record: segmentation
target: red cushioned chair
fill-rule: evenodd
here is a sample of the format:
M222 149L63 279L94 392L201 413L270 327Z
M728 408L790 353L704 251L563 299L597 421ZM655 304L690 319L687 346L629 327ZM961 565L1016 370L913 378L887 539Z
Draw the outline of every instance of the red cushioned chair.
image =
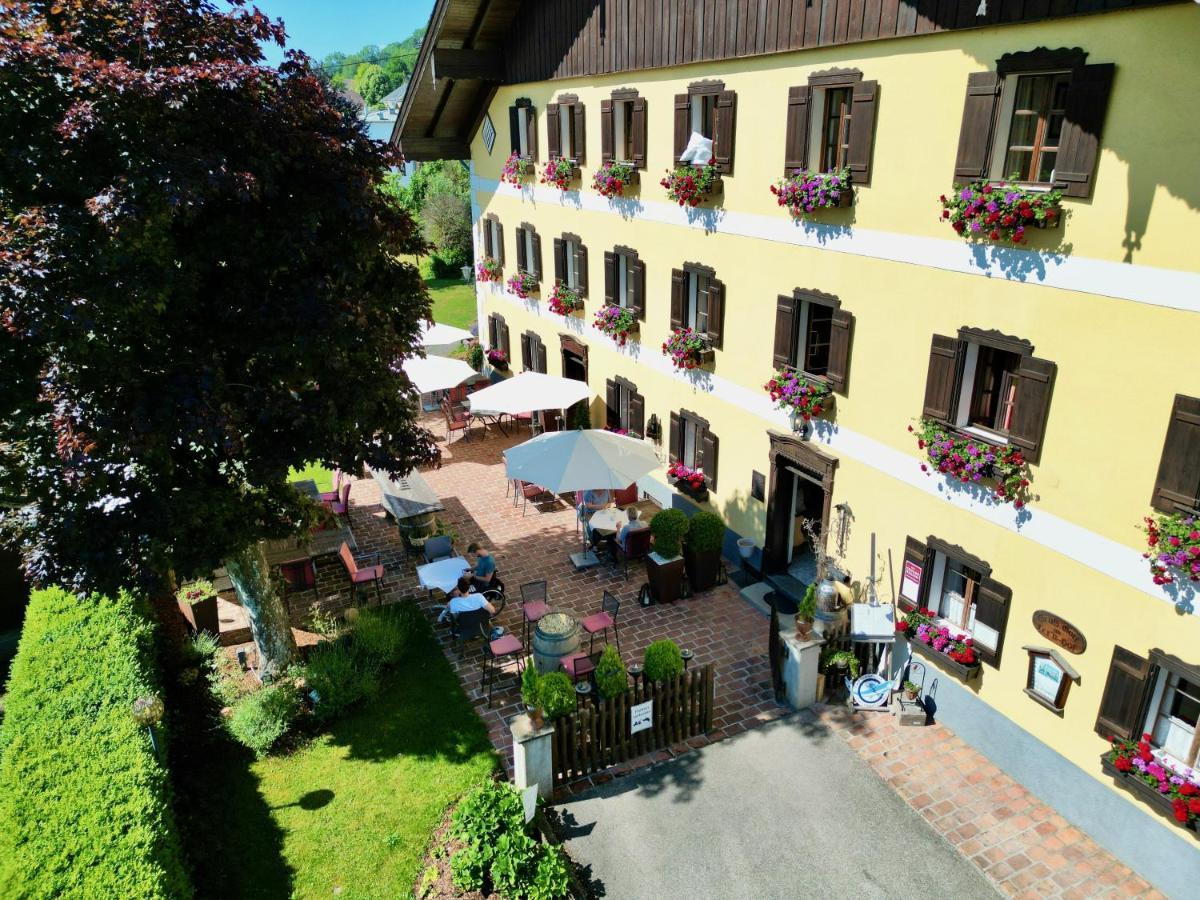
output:
M335 500L325 504L335 515L348 518L349 502L349 497L351 489L351 482L347 480L341 485L340 492L340 500Z
M378 563L379 553L369 555L377 562L360 568L353 555L348 544L343 542L339 550L339 556L350 577L351 585L351 602L357 602L357 590L360 585L374 583L377 590L377 596L381 601L381 583L384 576L385 567Z
M559 659L562 668L571 679L573 683L577 683L581 679L589 678L595 670L595 666L588 654L580 652Z
M539 580L521 585L521 605L523 617L523 640L529 641L529 633L533 626L550 611L547 599L547 580Z
M638 500L638 490L636 482L623 489L619 490L614 493L614 502L617 507L622 508L635 504Z
M603 632L607 645L608 639L608 628L612 629L616 638L618 653L620 652L619 639L619 633L617 627L617 620L621 601L608 591L604 591L602 599L602 611L584 619L581 624L584 631L590 635L589 648L589 655L591 654L596 634Z

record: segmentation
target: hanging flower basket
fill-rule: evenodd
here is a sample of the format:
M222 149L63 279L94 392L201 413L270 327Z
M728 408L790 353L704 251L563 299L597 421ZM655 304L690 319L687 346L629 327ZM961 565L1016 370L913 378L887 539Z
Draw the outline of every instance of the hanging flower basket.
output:
M823 413L832 399L831 391L827 385L791 369L781 369L764 387L779 408L789 410L800 420L807 422Z
M489 349L486 354L488 363L495 369L502 371L507 371L509 364L507 355L503 350L497 349Z
M688 327L674 329L662 346L662 353L669 358L676 369L691 370L713 361L713 352L706 337Z
M1150 561L1151 574L1156 585L1165 585L1180 581L1200 582L1200 520L1196 516L1177 513L1169 515L1160 515L1155 518L1148 517L1144 520L1148 549L1142 556Z
M495 259L491 257L486 257L477 264L476 269L477 280L481 282L499 282L502 278L503 269L500 263Z
M1102 757L1103 768L1119 785L1171 818L1182 827L1200 832L1200 772L1187 768L1176 768L1168 760L1156 757L1151 750L1151 734L1143 734L1138 741L1120 739L1114 736L1110 738L1112 749Z
M1063 195L1061 190L1034 191L1006 182L977 181L961 187L956 185L953 195L940 197L943 220L948 220L956 233L965 237L1020 244L1026 240L1026 231L1030 228L1056 227L1060 220L1060 202Z
M638 330L638 321L632 309L611 305L605 305L598 310L594 318L593 326L599 331L616 341L619 346L624 346L630 334Z
M570 159L556 156L550 158L544 169L541 179L541 183L553 185L561 191L565 192L570 189L571 184L579 174L579 169Z
M1010 446L996 446L981 440L967 438L930 419L922 419L915 430L911 425L908 430L917 435L918 448L925 452L928 462L920 464L923 472L936 471L950 476L963 483L990 482L997 501L1010 503L1019 510L1028 502L1028 465L1020 449Z
M523 273L519 272L511 277L507 283L507 287L508 291L523 300L538 292L539 288L539 282L535 275L527 272Z
M503 167L500 180L518 186L534 172L534 163L530 158L522 156L514 151L506 160Z
M711 163L700 167L682 164L669 171L659 183L667 190L668 198L682 207L686 206L695 207L708 196L720 191L721 181L715 167Z
M904 619L896 623L896 632L907 637L911 647L921 654L942 665L964 680L971 680L978 672L981 666L972 638L968 635L955 634L946 626L938 623L936 613L926 607L906 612Z
M706 502L709 495L707 478L701 469L692 469L679 462L674 462L667 468L667 479L681 493L700 503Z
M802 218L822 210L850 206L853 199L849 170L845 168L834 172L822 173L799 169L770 187L770 192L776 196L778 205L786 207L794 218Z
M592 185L597 192L607 198L614 198L622 196L625 188L639 182L638 173L630 163L611 161L603 164L593 172Z
M565 317L584 308L584 299L577 291L558 281L555 285L552 293L548 300L548 306L551 312Z

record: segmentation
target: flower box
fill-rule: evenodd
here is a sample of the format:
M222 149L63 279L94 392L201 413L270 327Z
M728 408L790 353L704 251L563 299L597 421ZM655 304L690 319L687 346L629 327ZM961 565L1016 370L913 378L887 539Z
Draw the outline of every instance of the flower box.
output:
M708 501L709 493L707 479L702 470L689 468L680 462L674 462L667 468L667 481L674 486L678 492L700 503Z
M614 340L620 346L624 346L629 336L639 331L639 324L634 311L626 307L621 307L613 305L604 305L596 312L593 323L596 329Z
M670 359L674 367L679 370L689 370L699 368L714 361L715 353L709 342L707 337L689 328L676 328L662 345L662 353Z
M1157 813L1165 817L1173 824L1190 832L1194 838L1200 839L1200 832L1197 827L1198 819L1190 816L1190 822L1186 824L1179 822L1174 813L1173 800L1163 794L1135 775L1118 770L1114 762L1112 751L1102 754L1101 760L1103 772L1113 778L1115 784L1135 798L1148 805Z
M996 182L979 180L963 186L956 185L951 196L941 195L940 200L943 208L942 218L950 223L956 233L970 239L1006 240L1016 244L1024 243L1026 231L1030 228L1057 227L1061 219L1062 190L1036 191L1003 181Z
M1022 508L1028 500L1029 476L1028 465L1020 449L1011 445L996 445L981 439L961 434L956 430L930 419L922 419L916 429L910 425L908 430L917 436L918 448L925 453L928 463L921 463L922 472L938 471L966 484L986 482L990 486L997 501L1011 503L1016 510Z
M826 173L797 170L770 187L771 193L776 196L778 205L786 207L794 218L802 218L822 210L849 207L853 202L853 192L850 182L850 173L847 168L838 171Z
M523 300L538 292L540 286L537 277L527 272L519 272L510 278L507 284L508 291Z
M630 163L609 161L593 171L592 186L599 194L610 199L623 196L625 188L638 185L640 181L639 173Z
M519 186L534 172L534 164L532 159L515 152L508 157L503 166L500 181L504 183L508 183Z
M503 268L497 260L492 257L486 257L477 264L476 268L477 280L481 282L499 282L503 276Z
M1147 550L1142 556L1149 560L1152 578L1156 585L1164 585L1183 581L1200 582L1200 517L1183 513L1165 514L1156 518L1146 517L1144 530L1147 537Z
M688 206L694 207L707 198L721 194L723 190L723 183L712 163L704 166L694 166L687 164L681 164L669 171L659 184L667 189L668 198L682 207Z
M833 395L829 387L823 382L790 368L779 370L772 379L763 386L779 408L791 411L798 425L821 415L831 407Z
M489 364L495 369L502 372L508 370L509 364L507 354L502 350L496 349L492 349L487 351L486 357Z
M930 660L941 669L953 675L963 682L974 680L979 674L981 670L981 664L977 662L971 665L965 665L954 660L945 654L915 639L910 639L908 642L911 649L917 654Z
M571 159L563 157L551 157L544 169L540 181L544 184L549 184L564 192L570 190L572 184L580 177L580 167Z
M553 313L565 317L584 309L584 299L577 291L560 282L556 282L553 290L548 300L548 309Z

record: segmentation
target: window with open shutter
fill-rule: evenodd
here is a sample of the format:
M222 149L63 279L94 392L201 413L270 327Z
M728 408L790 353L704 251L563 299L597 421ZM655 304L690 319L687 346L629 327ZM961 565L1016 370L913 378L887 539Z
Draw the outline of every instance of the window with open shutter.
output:
M534 161L538 161L538 136L536 115L532 105L524 107L525 127L528 144L526 155Z
M927 565L927 548L925 543L909 535L906 539L903 567L897 601L901 610L908 611L918 607L923 603L923 590Z
M645 435L645 414L644 410L645 404L644 397L633 390L628 401L628 430L640 437Z
M616 252L606 251L604 255L604 303L609 306L617 305L617 296L618 280L617 265L618 261Z
M542 264L541 241L540 235L533 229L528 229L531 254L531 258L529 259L530 271L536 276L540 278L542 274Z
M855 317L845 310L838 307L832 311L830 322L830 337L827 367L825 376L831 390L844 394L847 388L850 363L850 350Z
M779 295L777 299L776 316L773 349L773 364L776 370L782 369L794 364L796 335L796 319L795 314L796 302L793 296Z
M982 661L995 667L999 666L1011 604L1012 592L1010 588L986 576L979 583L975 601L974 622L971 628L977 654Z
M616 381L612 379L606 379L606 422L607 428L615 430L621 428L620 413L620 389Z
M531 340L530 334L527 332L520 337L522 371L528 371L531 367L532 363Z
M871 165L873 153L874 130L879 89L878 81L859 81L852 89L852 99L846 161L851 174L852 183L856 185L869 185L871 180Z
M1187 512L1200 512L1200 398L1177 394L1174 399L1151 502L1152 508L1166 513Z
M671 279L670 324L671 329L680 329L684 327L686 311L685 303L687 288L687 275L682 269L673 269Z
M584 104L576 102L571 105L571 112L573 119L573 131L571 153L571 157L577 164L582 165L586 164L586 117Z
M1032 357L1023 357L1016 372L1016 387L1008 435L1009 441L1022 449L1027 462L1034 463L1039 462L1057 367L1055 363Z
M678 413L671 412L669 418L669 429L668 442L669 460L674 463L680 459L682 436L682 422Z
M635 259L632 263L631 273L632 277L632 285L630 297L630 305L639 321L644 321L646 305L645 300L645 263L639 259Z
M718 461L719 440L705 425L701 440L702 456L699 467L704 473L711 489L716 491L717 485Z
M498 322L498 334L500 345L500 349L502 349L508 359L512 358L510 343L510 332L509 327L502 317L497 316Z
M806 168L809 137L811 88L807 85L790 87L789 89L785 137L785 175L790 175L796 170Z
M673 134L674 138L673 158L677 163L687 146L691 132L691 125L690 118L691 114L690 94L675 94L674 103Z
M924 416L946 423L950 422L954 409L955 391L959 366L960 343L956 338L935 334L932 339L923 411Z
M511 152L520 155L522 152L522 142L520 134L521 130L521 120L522 112L516 105L509 107L510 138L511 136Z
M1055 182L1065 183L1064 194L1073 197L1086 197L1091 195L1093 179L1115 68L1113 64L1084 65L1073 72L1067 94L1064 118L1054 176Z
M581 296L587 296L588 286L588 252L586 247L579 239L571 243L574 250L574 271L576 282L575 288Z
M494 314L489 314L487 318L488 347L492 349L499 349L498 338L498 324Z
M1120 646L1115 645L1095 726L1096 732L1106 739L1114 737L1129 739L1139 734L1142 728L1149 691L1153 683L1151 664L1149 660Z
M564 154L561 143L560 108L559 103L549 103L546 107L547 139L547 153L549 158L560 157Z
M725 286L723 282L714 278L710 278L708 284L708 321L707 334L713 348L720 349L722 346L723 324L723 314L725 303Z
M556 283L566 284L567 278L566 247L566 242L561 238L553 238L553 244L554 266L554 278Z
M531 101L527 98L520 98L509 110L509 115L512 152L535 161L537 160L537 140L536 117Z
M608 163L614 161L614 102L610 99L601 100L600 109L601 133L601 163Z
M481 222L482 241L483 253L485 257L494 257L492 237L493 239L491 220L485 217Z
M516 245L516 262L518 270L524 272L528 271L528 256L527 252L528 248L524 225L517 227L514 232Z
M647 107L645 98L636 97L631 100L630 121L631 132L630 147L632 156L630 160L637 169L644 170L646 166L647 122Z
M715 106L713 148L713 162L718 171L727 175L732 174L734 170L734 152L736 140L736 128L737 94L732 91L722 91L717 97Z
M989 71L969 74L953 177L959 182L968 181L987 177L991 149L1000 95L1001 79L998 73Z
M547 350L544 343L539 337L534 346L535 356L535 371L543 374L547 374Z
M505 251L503 233L503 228L499 220L494 218L493 220L494 232L493 243L494 257L499 264L503 266L505 262Z

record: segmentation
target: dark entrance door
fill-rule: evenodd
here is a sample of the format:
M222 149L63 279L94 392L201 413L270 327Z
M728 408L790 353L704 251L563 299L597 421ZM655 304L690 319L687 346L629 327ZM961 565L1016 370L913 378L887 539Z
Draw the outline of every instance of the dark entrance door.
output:
M561 344L562 370L563 377L587 383L588 379L588 348L572 336L560 335ZM566 420L563 427L569 428L573 427L580 413L580 407L586 407L590 404L588 400L582 400L566 411Z
M802 525L807 519L822 549L830 520L833 480L837 460L822 453L794 436L771 432L769 436L771 442L766 534L764 546L764 571L776 573L785 572L792 566L802 573L815 550Z

